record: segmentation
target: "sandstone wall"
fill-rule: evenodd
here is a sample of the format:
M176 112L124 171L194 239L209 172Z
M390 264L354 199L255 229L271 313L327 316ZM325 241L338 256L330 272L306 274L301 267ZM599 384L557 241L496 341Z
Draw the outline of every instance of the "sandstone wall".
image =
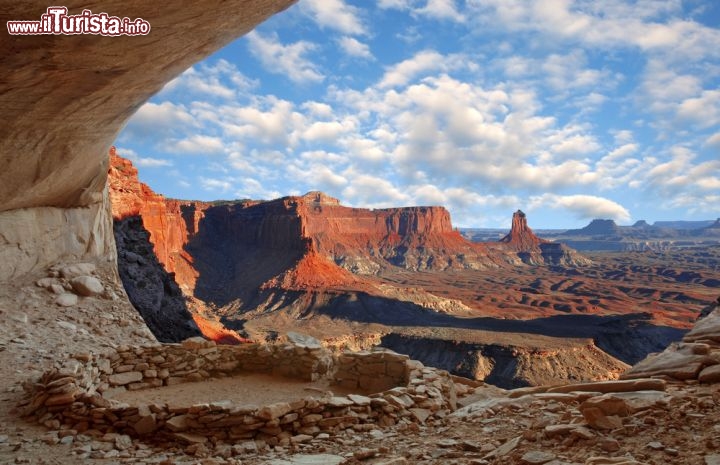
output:
M129 37L73 36L12 36L6 33L0 34L0 108L4 109L0 132L0 260L3 264L0 280L7 280L27 271L44 267L62 258L112 257L114 253L109 211L104 193L107 169L107 150L124 123L143 103L166 83L196 62L243 34L268 17L292 4L295 0L212 0L201 2L161 3L153 4L137 1L104 0L92 4L92 12L146 19L153 27L149 35ZM23 2L0 0L0 25L10 20L39 20L49 4L35 1ZM63 3L72 15L79 13L88 3L76 0Z
M109 213L110 207L106 192L102 192L102 201L85 207L68 208L50 207L24 208L0 212L0 282L8 281L27 273L54 263L79 261L91 257L101 257L109 261L115 262L115 245L112 239L112 219Z

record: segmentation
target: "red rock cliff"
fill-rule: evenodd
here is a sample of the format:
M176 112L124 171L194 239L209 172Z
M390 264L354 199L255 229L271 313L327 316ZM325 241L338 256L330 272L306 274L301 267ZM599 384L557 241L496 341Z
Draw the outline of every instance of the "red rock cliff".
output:
M192 291L197 274L193 267L193 258L186 252L185 247L198 230L200 221L210 204L202 202L189 202L167 199L163 196L154 192L150 187L139 181L137 170L130 161L118 155L113 146L110 151L110 163L108 181L113 218L118 220L132 216L141 216L144 228L151 234L150 238L156 255L168 272L176 273L176 279L185 292Z
M109 182L114 216L117 220L134 214L140 216L158 257L168 272L176 272L176 279L186 294L207 297L217 294L238 294L275 283L280 287L294 283L322 287L322 280L304 275L316 268L320 276L328 276L328 285L358 282L348 271L360 275L374 274L383 267L398 266L408 269L482 268L495 265L484 245L469 242L453 229L449 213L444 207L412 207L369 210L342 206L339 201L320 192L311 192L303 196L292 196L265 202L241 202L215 205L203 202L190 202L166 199L138 180L136 167L112 150L110 156Z

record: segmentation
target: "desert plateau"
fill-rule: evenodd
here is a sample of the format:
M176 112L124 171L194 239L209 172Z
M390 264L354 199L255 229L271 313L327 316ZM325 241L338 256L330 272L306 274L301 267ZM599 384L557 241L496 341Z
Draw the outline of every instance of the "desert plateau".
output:
M391 0L208 0L174 3L103 0L90 4L72 0L61 5L0 0L0 315L0 464L188 465L720 465L720 104L719 7L711 2Z

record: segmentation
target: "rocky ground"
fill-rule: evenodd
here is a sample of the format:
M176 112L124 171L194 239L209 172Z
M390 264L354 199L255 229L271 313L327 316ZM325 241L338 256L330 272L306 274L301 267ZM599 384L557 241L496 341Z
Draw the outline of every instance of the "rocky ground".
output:
M148 443L118 434L93 435L92 431L52 430L21 420L13 409L22 397L22 382L34 379L58 361L88 352L114 349L119 342L146 346L154 340L134 310L124 301L123 292L108 263L65 270L60 266L11 284L4 284L0 291L2 324L0 328L0 375L4 381L0 399L0 463L66 464L71 463L123 464L241 464L252 465L333 464L589 464L679 464L720 465L720 380L713 376L712 365L704 383L697 382L697 372L684 381L644 381L628 386L626 381L610 382L614 389L591 384L557 388L529 388L507 392L488 385L462 387L461 409L442 418L423 423L416 418L404 418L394 427L358 426L329 435L281 437L275 445L258 440L229 444L207 442L189 443ZM720 350L720 314L716 311L706 319L705 329L690 332L691 342L680 344L642 367L645 373L666 369L677 375L687 363L716 364ZM63 306L63 300L77 298L74 306Z
M392 428L348 429L336 435L298 436L283 438L279 444L272 446L262 441L247 441L236 444L186 443L148 444L123 435L109 434L97 437L72 431L48 432L17 422L0 436L0 459L3 463L206 464L286 465L296 464L393 465L410 464L545 464L558 465L583 464L594 465L617 464L684 464L715 465L720 463L720 385L670 384L662 391L644 390L602 395L596 392L532 393L520 396L518 391L501 392L490 387L474 388L462 403L475 402L436 422L424 424L407 420ZM605 413L592 413L593 408Z

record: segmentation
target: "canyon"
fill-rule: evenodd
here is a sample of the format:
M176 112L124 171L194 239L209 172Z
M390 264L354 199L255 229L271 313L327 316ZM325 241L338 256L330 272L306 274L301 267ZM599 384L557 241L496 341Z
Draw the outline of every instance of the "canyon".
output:
M592 265L546 264L541 246L525 258L506 245L471 245L459 240L448 222L428 238L401 239L402 214L384 227L396 232L379 257L349 243L307 241L295 212L314 207L317 196L246 205L174 201L146 191L137 204L113 212L107 189L108 148L129 116L165 84L191 65L293 3L289 0L210 0L182 5L110 0L93 4L93 9L148 19L153 29L148 37L1 36L0 100L4 119L0 129L0 316L0 378L0 463L97 463L239 465L335 464L534 463L575 464L720 463L717 417L720 411L718 311L705 305L716 298L719 253L716 247L649 254L588 255ZM641 351L660 341L656 332L689 329L701 309L710 309L685 338L626 375L663 378L505 390L449 375L398 355L416 375L409 384L374 397L328 398L328 418L312 412L312 400L255 408L218 401L188 406L152 403L120 406L97 394L105 381L121 386L183 377L205 379L203 360L210 363L237 350L223 343L278 337L290 325L319 333L329 347L362 349L380 343L422 351L430 341L456 365L469 350L478 361L460 366L468 376L493 374L524 384L556 382L526 369L521 376L500 373L490 358L544 368L564 363L567 379L578 374L572 364L581 360L606 372L625 368L596 350L623 352L629 343ZM229 261L218 244L202 253L192 245L212 246L214 239L238 224L283 231L294 239L286 246L260 235L245 238L266 245L267 263L258 278L245 286L242 266ZM185 421L252 422L249 430L264 429L265 439L229 441L179 431L149 439L131 437L127 431L190 426L162 415L183 416ZM0 21L38 18L48 4L0 0ZM435 382L454 390L462 404L427 415L415 402L430 402ZM241 346L237 352L308 351L308 346L282 344ZM211 275L243 285L217 294L217 301L198 298L215 290ZM333 298L349 305L345 319L321 312ZM219 343L191 338L182 344L159 344L158 340L178 340L200 332ZM270 210L278 213L268 225L242 215L252 213L261 217ZM378 409L397 424L373 424ZM76 12L87 4L71 0L62 4ZM384 358L384 352L362 352L354 357ZM446 212L435 210L433 224L442 224ZM226 250L239 254L249 247L240 243ZM436 326L412 327L427 316ZM30 406L37 423L20 416ZM286 435L303 425L311 434ZM92 420L116 430L91 429ZM269 304L247 313L254 300ZM466 252L446 253L444 247L459 247ZM559 260L580 260L562 251ZM407 217L422 218L425 212L418 209ZM190 358L176 364L178 352ZM591 371L580 363L581 377ZM251 255L244 264L259 264Z
M164 198L139 181L133 165L110 150L109 186L117 239L120 274L131 299L158 337L166 337L169 319L189 328L191 321L215 328L214 336L228 341L271 340L287 331L295 330L312 335L331 347L363 349L381 345L460 375L509 387L545 384L571 379L610 379L632 364L678 340L691 325L700 309L713 298L718 276L718 250L710 248L707 264L697 258L707 250L681 251L674 270L661 265L666 256L584 256L562 244L536 237L522 211L514 212L511 231L497 242L472 243L452 227L448 211L441 207L413 207L373 210L345 207L339 201L320 192L268 201L200 202ZM152 260L147 251L152 250L162 268L155 267L159 275L176 282L186 299L185 306L175 315L156 298L153 310L141 310L148 288L161 289L130 279L125 271L136 264L135 252L123 248L129 221L147 238L144 260ZM163 324L151 323L162 315Z

